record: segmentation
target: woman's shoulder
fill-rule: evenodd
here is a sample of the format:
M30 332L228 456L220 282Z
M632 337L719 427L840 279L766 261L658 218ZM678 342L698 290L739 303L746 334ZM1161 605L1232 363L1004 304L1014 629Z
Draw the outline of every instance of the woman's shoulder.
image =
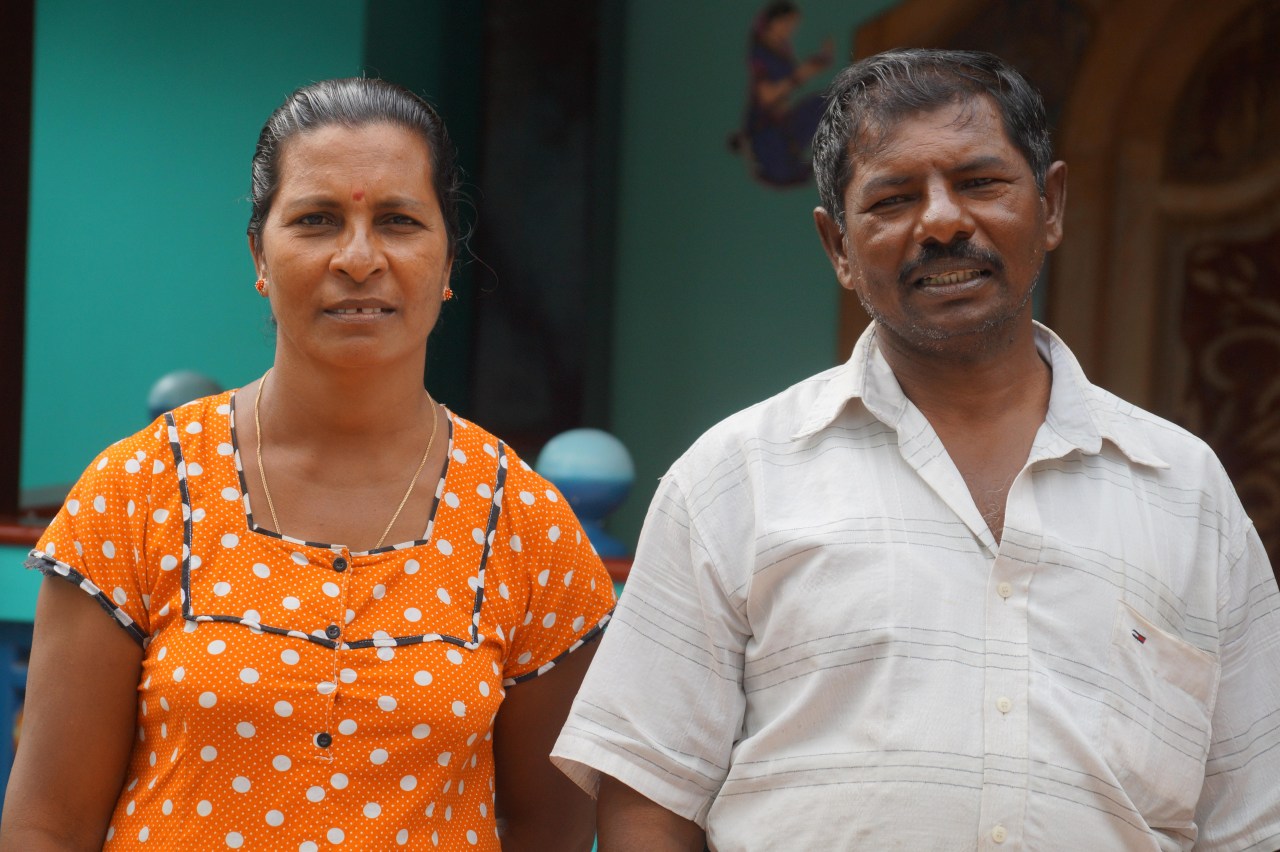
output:
M229 416L232 390L220 394L194 400L167 412L162 413L141 429L110 444L95 455L87 467L84 474L102 473L118 467L132 474L145 467L162 466L172 455L172 446L184 439L202 433L206 423L215 423L220 419L225 422Z
M508 480L546 482L521 456L519 452L493 433L450 410L449 414L453 425L452 444L453 453L451 461L462 461L477 456L491 458L504 469L504 478Z
M197 398L159 415L156 422L165 423L172 419L176 427L185 431L189 434L198 434L206 422L216 421L221 422L228 421L232 415L232 407L236 389L231 389L218 394Z
M453 459L459 461L459 452L467 457L479 454L499 461L509 469L513 464L523 464L518 453L502 439L483 427L461 416L448 408L452 431L451 435Z

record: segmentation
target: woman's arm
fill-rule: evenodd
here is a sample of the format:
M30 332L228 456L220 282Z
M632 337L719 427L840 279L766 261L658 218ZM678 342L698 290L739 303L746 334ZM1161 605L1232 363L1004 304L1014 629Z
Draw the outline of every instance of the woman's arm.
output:
M6 794L0 832L0 849L4 852L39 852L43 850L100 849L125 776L135 730L137 691L143 649L88 595L64 579L45 577L39 593L33 646L29 666L22 734Z
M554 668L534 679L508 687L495 724L494 744L496 785L496 810L503 849L507 852L568 852L591 850L595 829L595 802L550 762L549 755L568 714L569 708L594 654L597 641L576 650Z
M793 93L811 79L831 65L834 54L834 42L829 38L824 41L821 49L796 66L792 73L785 77L775 80L762 79L756 82L755 96L759 105L777 113L783 113L788 106L788 99Z
M702 852L705 848L705 832L694 822L684 818L657 804L628 786L608 775L602 775L600 780L599 801L600 852Z

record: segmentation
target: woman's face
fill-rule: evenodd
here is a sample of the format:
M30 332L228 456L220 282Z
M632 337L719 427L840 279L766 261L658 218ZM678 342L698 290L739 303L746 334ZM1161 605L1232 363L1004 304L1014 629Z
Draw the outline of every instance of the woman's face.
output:
M299 134L283 145L279 167L279 186L262 229L260 243L249 240L258 274L267 281L272 311L277 323L277 363L291 359L329 368L357 368L410 360L424 364L427 337L437 318L452 262L445 223L432 183L430 155L426 142L414 132L393 124L379 123L356 128L332 125Z
M776 48L780 48L789 44L800 22L800 12L789 12L774 18L765 25L762 36L765 43Z

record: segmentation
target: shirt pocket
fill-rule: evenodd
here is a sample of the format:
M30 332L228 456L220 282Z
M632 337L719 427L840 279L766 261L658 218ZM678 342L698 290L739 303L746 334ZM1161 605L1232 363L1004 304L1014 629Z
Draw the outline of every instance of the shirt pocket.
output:
M1152 829L1193 830L1194 812L1204 780L1204 767L1210 743L1212 712L1221 668L1215 657L1157 626L1122 600L1116 607L1108 666L1116 688L1105 699L1102 745L1105 757L1127 795Z

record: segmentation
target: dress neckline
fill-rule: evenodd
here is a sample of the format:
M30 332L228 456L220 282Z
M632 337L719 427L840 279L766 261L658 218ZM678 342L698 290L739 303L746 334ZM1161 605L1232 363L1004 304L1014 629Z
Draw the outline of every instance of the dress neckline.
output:
M255 521L242 462L236 422L236 401L240 388L228 393L228 421L237 486L243 511L246 528L251 533L313 548L350 552L354 556L370 555L425 545L430 542L441 496L447 481L455 448L455 416L447 406L440 404L446 415L448 439L444 469L437 481L425 528L421 538L386 544L371 550L355 551L343 544L322 542L298 539L283 533L265 528Z

